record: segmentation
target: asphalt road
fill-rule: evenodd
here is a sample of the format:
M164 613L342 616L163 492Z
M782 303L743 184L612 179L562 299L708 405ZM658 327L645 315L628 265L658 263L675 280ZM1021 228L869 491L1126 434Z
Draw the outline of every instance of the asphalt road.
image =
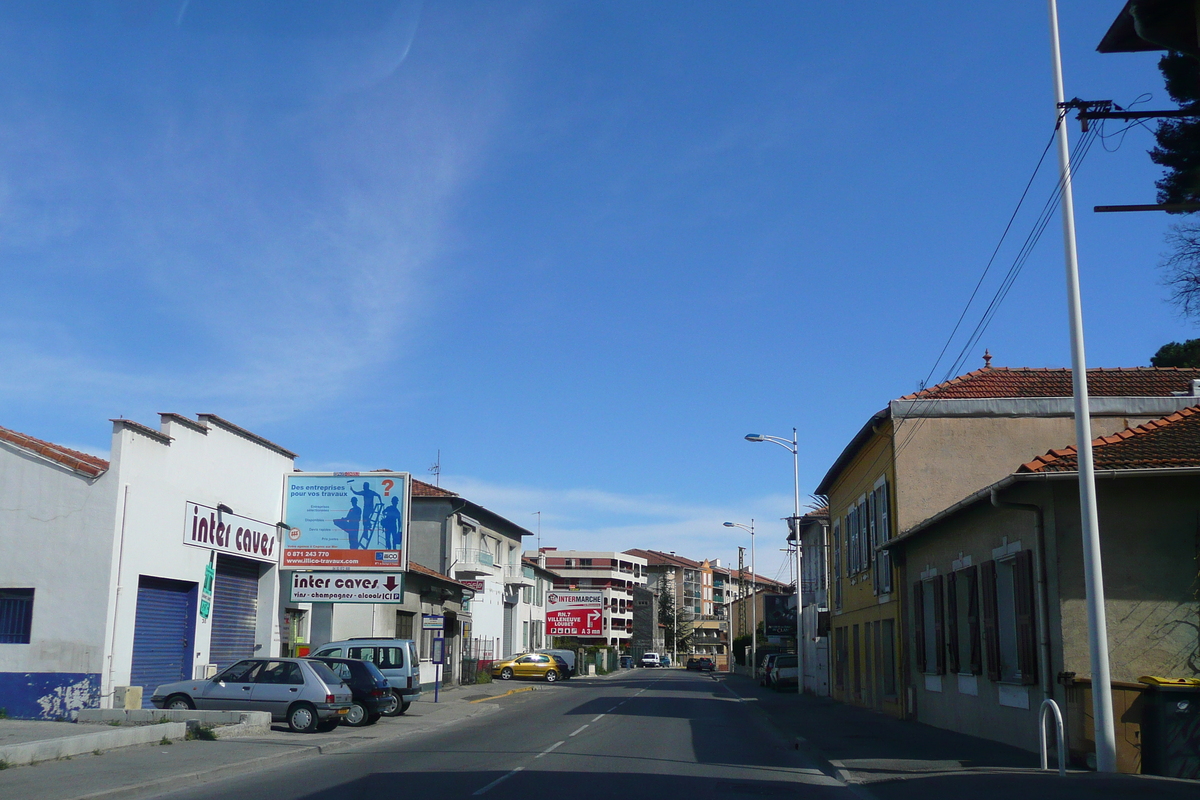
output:
M381 800L385 798L484 798L494 800L537 797L708 798L768 797L851 798L853 790L827 776L729 689L705 675L673 670L635 670L610 680L575 680L496 700L502 710L415 739L374 741L361 747L163 795L174 800L217 798L221 800Z

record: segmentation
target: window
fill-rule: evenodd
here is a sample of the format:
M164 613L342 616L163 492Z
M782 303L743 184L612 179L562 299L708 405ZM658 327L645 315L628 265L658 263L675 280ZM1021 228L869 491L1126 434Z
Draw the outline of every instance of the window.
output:
M858 515L857 507L852 507L846 518L848 558L848 574L855 575L859 572L859 538Z
M832 534L833 542L833 553L832 566L834 577L834 608L840 612L842 606L842 573L841 562L842 558L841 525L840 521L834 521Z
M1018 683L1029 685L1037 683L1037 650L1034 602L1033 560L1031 550L1021 550L1010 557L986 562L981 567L983 634L987 655L988 678L994 681Z
M589 567L593 566L593 560L590 558L582 558L578 561L580 561L580 567Z
M0 589L0 644L29 644L30 640L32 624L34 589L30 588L26 589L12 588L14 589Z
M522 586L522 601L526 604L531 604L533 596L533 588L529 586Z
M938 576L916 582L913 586L913 614L915 646L914 650L917 672L929 674L944 674L946 666L945 659L944 617L943 602L943 576Z
M407 612L397 612L396 619L396 629L395 638L402 639L413 639L414 621L414 614Z
M888 489L886 478L880 478L872 492L872 528L871 547L876 559L876 569L874 575L874 594L889 594L892 590L892 575L890 553L882 548L891 539Z
M978 589L978 567L971 566L947 575L946 599L947 603L947 655L949 672L978 675L982 670Z
M527 621L523 621L522 624L523 628L522 639L522 649L526 650L530 649L530 623Z

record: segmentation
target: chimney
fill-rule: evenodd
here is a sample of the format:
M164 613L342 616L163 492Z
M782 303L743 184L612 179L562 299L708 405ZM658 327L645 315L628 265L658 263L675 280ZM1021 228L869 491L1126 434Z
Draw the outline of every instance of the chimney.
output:
M1200 379L1193 379L1191 383L1191 396L1195 397L1200 395Z

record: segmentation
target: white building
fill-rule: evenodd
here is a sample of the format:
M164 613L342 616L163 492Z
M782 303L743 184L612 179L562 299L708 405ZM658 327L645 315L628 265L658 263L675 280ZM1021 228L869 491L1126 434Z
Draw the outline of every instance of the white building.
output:
M158 430L126 419L113 421L111 462L0 428L0 568L0 704L11 717L66 718L82 707L110 706L122 687L144 686L144 705L157 684L204 675L247 655L277 655L280 647L278 558L283 476L293 469L294 454L212 414L193 419L163 413Z

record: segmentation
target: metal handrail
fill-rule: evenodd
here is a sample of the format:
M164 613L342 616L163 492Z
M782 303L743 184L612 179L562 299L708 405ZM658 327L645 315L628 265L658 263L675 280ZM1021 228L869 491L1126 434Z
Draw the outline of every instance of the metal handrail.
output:
M1053 711L1056 723L1056 747L1058 758L1058 769L1060 776L1066 776L1066 761L1065 738L1063 718L1059 707L1053 699L1047 699L1042 702L1039 712L1039 725L1041 769L1048 770L1048 754L1046 734L1046 713L1048 708Z

